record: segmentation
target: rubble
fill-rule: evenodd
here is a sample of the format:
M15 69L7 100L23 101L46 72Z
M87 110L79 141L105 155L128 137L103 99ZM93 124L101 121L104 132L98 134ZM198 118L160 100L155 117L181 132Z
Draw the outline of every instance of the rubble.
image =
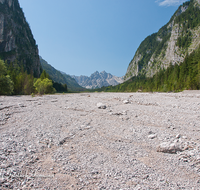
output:
M71 94L46 95L38 97L24 96L0 96L0 189L199 189L200 175L200 93L185 93L103 93ZM125 104L122 100L127 100L132 103Z

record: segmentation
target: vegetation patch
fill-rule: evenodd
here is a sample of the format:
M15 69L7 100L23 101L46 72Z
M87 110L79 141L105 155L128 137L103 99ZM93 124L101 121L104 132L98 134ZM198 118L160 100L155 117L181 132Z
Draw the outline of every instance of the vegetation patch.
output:
M173 65L171 64L167 69L163 68L152 77L149 78L144 75L141 74L137 76L135 76L130 79L122 84L115 86L103 87L95 91L116 92L136 92L140 89L143 92L154 92L152 91L167 92L172 91L176 92L181 91L186 89L195 90L199 90L200 88L200 46L199 48L189 55L187 55L184 61L179 65L177 64Z

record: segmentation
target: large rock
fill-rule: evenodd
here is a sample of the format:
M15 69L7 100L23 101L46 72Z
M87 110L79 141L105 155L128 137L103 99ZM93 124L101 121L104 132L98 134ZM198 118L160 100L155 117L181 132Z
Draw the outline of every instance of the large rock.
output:
M157 148L157 152L169 153L174 154L178 152L183 151L183 149L180 143L175 142L171 143L173 142L164 142L160 144Z

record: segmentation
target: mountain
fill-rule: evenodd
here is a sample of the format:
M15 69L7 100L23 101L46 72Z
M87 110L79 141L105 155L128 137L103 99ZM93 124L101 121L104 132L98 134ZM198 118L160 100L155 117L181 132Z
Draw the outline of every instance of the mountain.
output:
M57 70L49 64L40 56L40 62L42 67L49 75L51 79L55 82L63 84L67 84L67 86L68 90L73 91L81 91L86 90L78 84L75 80L76 79L74 79L65 73L63 72L61 72Z
M100 87L105 86L110 86L110 85L114 86L123 82L123 78L122 77L118 77L114 76L109 73L107 73L104 71L100 72L96 71L90 77L84 76L70 76L73 78L77 81L79 85L88 89L102 88Z
M180 6L167 24L161 28L158 32L153 34L149 36L141 43L129 65L126 73L124 79L127 80L134 76L143 75L147 77L152 77L159 71L167 68L171 65L180 65L185 59L189 55L195 50L199 47L200 43L200 0L192 0L187 2Z
M32 74L36 77L39 77L41 72L41 67L39 59L38 50L36 43L28 23L27 22L23 12L19 4L18 0L0 0L0 58L8 62L8 64L12 63L16 63L24 68L27 72Z

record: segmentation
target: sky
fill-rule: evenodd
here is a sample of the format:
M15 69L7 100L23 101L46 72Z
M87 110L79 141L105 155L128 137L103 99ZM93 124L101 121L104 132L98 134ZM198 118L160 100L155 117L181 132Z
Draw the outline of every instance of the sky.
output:
M19 0L20 5L30 26L39 49L39 55L56 69L64 72L68 74L78 76L82 75L89 76L96 71L105 71L119 77L124 76L129 64L141 42L148 36L156 32L167 23L178 8L186 0Z

